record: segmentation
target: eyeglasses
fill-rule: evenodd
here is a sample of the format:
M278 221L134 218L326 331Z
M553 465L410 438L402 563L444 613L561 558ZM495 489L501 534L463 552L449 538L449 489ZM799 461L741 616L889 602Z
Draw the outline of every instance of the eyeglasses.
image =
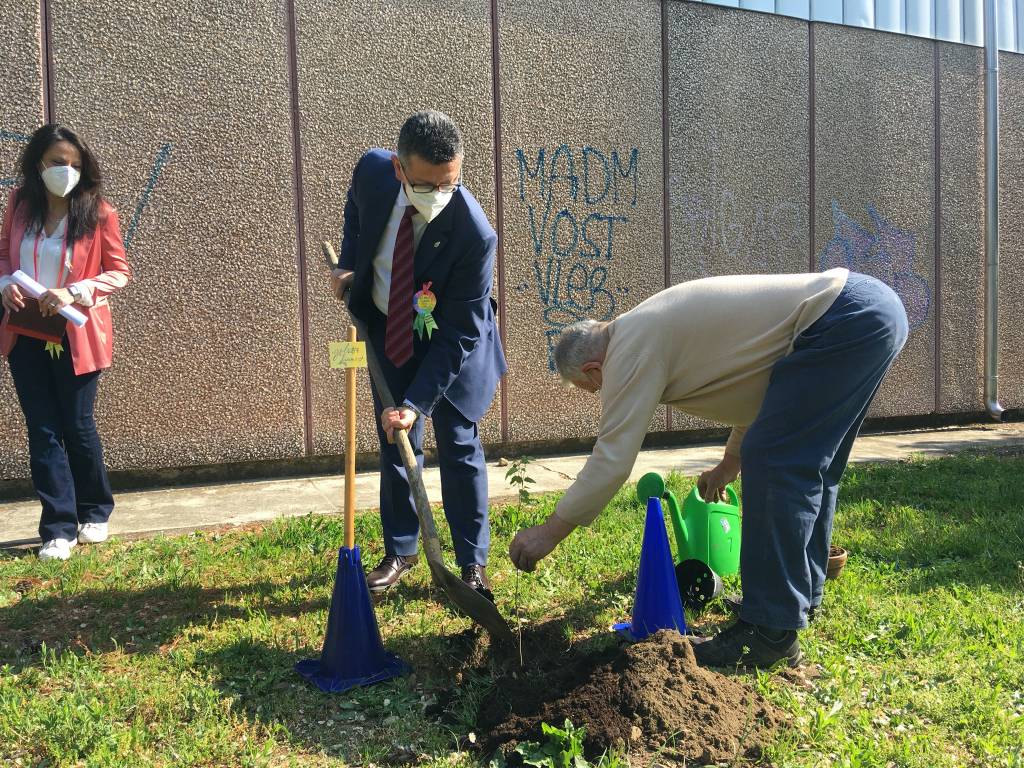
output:
M449 184L436 185L421 183L415 184L410 182L409 186L413 192L418 193L426 194L434 192L435 190L445 194L452 192L462 185L460 180L455 183ZM403 164L400 161L400 167L408 180L409 175Z

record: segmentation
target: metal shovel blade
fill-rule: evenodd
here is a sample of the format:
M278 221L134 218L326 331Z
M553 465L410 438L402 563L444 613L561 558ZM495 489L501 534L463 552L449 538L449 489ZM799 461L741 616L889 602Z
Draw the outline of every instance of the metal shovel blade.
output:
M395 431L396 440L413 494L417 514L420 524L424 552L434 581L457 607L471 619L488 631L496 641L514 643L514 637L507 623L498 611L495 605L444 567L439 539L423 481L408 435L405 431ZM367 343L368 367L372 352L369 343ZM382 396L386 393L378 386L378 394Z
M416 511L420 524L424 551L433 580L456 606L473 621L481 626L496 640L513 644L514 637L510 628L493 603L480 594L445 567L435 523L420 469L406 431L395 431L396 441L413 495ZM353 316L352 322L366 346L368 368L384 408L393 407L395 403L384 376L364 325Z

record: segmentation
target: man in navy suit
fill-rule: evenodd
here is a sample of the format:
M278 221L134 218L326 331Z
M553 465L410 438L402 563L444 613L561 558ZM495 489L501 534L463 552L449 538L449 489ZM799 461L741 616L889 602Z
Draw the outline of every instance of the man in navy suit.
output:
M418 525L406 474L396 447L389 440L394 429L406 429L422 468L423 419L431 416L437 443L443 500L463 581L490 598L486 569L489 541L487 474L477 423L488 409L507 366L497 328L491 290L497 237L476 199L460 184L463 154L460 130L448 116L434 110L412 114L400 131L397 154L379 149L369 150L356 165L347 199L339 269L332 274L332 289L340 300L349 289L348 311L365 324L390 389L400 407L384 409L374 388L381 453L380 504L386 555L366 580L371 592L383 592L395 584L417 561Z

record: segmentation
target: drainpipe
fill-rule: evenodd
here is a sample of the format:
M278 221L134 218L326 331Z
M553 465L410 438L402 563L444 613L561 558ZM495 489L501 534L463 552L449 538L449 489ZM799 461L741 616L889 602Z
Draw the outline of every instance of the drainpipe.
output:
M999 78L996 0L984 0L985 83L985 232L986 278L985 353L985 377L984 388L985 406L989 415L997 421L1002 421L1004 410L998 399L998 345L999 231L998 208L999 180L999 105L998 100Z

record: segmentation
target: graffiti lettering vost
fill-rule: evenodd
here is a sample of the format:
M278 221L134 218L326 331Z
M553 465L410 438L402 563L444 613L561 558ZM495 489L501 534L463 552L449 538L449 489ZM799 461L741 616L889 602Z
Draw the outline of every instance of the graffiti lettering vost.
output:
M563 143L550 152L545 146L530 152L521 148L516 150L519 200L526 203L526 218L534 256L531 273L514 287L519 294L534 289L543 307L544 333L547 340L549 370L554 370L552 351L563 327L584 319L609 320L614 316L618 297L629 292L628 286L610 284L609 267L615 256L615 238L629 222L628 212L638 206L639 148L601 150L592 146L572 147Z

